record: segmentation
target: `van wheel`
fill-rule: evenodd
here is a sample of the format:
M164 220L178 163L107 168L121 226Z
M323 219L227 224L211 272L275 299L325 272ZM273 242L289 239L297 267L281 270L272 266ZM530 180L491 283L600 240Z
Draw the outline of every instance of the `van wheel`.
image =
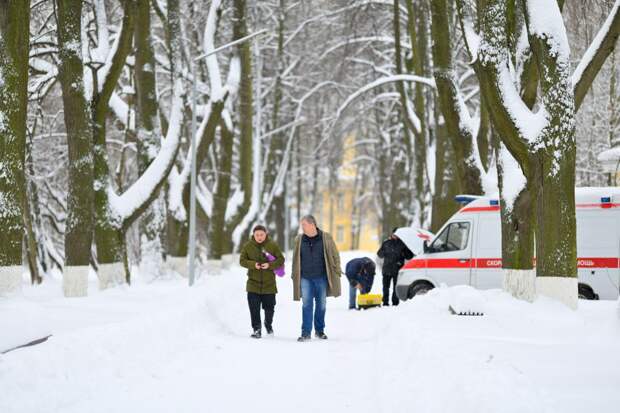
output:
M417 295L423 295L427 293L435 287L430 283L425 281L421 281L413 284L411 286L409 290L408 298L412 298Z
M580 283L578 286L578 299L594 300L598 298L590 286L583 284Z

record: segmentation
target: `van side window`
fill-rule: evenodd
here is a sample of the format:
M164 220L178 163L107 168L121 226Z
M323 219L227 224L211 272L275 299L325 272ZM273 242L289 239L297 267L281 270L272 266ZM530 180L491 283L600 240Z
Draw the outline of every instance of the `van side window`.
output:
M470 226L469 222L455 222L448 225L437 237L430 246L429 252L445 252L462 250L467 247Z

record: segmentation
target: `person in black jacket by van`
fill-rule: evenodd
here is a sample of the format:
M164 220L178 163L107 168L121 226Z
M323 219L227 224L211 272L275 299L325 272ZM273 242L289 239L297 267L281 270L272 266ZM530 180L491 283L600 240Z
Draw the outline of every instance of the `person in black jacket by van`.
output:
M412 259L414 255L401 240L394 233L398 228L394 228L391 236L383 242L377 253L378 257L383 259L382 273L383 277L383 305L388 307L390 294L390 284L392 284L392 305L399 305L399 300L396 294L396 285L398 273L403 266L406 260Z

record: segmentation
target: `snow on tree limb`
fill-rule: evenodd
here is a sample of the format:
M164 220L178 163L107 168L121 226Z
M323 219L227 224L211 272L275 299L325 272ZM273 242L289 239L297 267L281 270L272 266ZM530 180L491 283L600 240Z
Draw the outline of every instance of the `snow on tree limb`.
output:
M520 136L531 144L536 144L541 131L548 123L545 107L541 105L536 113L532 112L525 104L520 95L515 85L508 67L508 62L505 61L499 65L497 74L498 86L503 105L516 127L520 131Z
M356 43L373 42L394 43L394 38L387 36L365 36L367 37L362 37L347 39L332 46L327 49L320 55L318 59L321 60L334 51L340 48ZM400 45L402 47L407 49L411 49L411 45L406 43Z
M225 123L226 127L232 130L232 122L229 112L232 99L229 97L238 93L240 78L240 58L236 55L231 58L226 85L221 88L221 80L219 81L222 92L221 99L216 101L213 98L214 94L212 93L209 101L205 107L203 118L196 133L196 147L199 154L206 152L210 143L207 134L207 130L212 130L219 121L220 115ZM189 152L183 162L180 172L175 166L168 177L169 188L168 191L168 207L173 216L179 221L185 221L187 218L187 213L183 201L183 194L189 183L191 160L191 155ZM219 77L219 66L217 60L211 62L214 67L217 67L217 72ZM199 155L197 160L199 168L201 160ZM211 81L216 80L210 75ZM215 56L211 55L207 59ZM206 137L207 141L203 142Z
M129 110L129 106L115 91L110 98L109 104L110 108L116 117L127 129L131 131L135 131L135 118L136 118L134 109Z
M613 50L620 34L620 0L616 0L612 9L603 25L582 57L579 63L572 74L572 84L574 89L576 110L578 110L595 77L603 65L607 57Z
M191 163L191 153L187 153L186 158L183 162L181 172L175 166L168 178L169 187L168 194L169 209L176 219L183 222L187 219L187 215L183 201L183 190L189 182ZM202 139L205 133L208 123L211 118L212 106L210 100L205 108L205 112L202 120L196 133L196 149L201 146Z
M423 84L432 88L436 87L434 79L415 75L405 74L387 76L376 80L362 87L348 97L338 109L335 116L335 120L339 119L342 113L353 101L366 92L372 89L389 83L398 82L415 82ZM406 110L418 132L421 128L420 121L413 111L414 110Z
M527 28L530 36L534 36L546 40L551 52L559 61L568 62L570 54L570 48L561 12L557 0L526 0L527 24Z
M204 53L208 54L214 50L215 36L217 25L217 15L221 4L221 0L213 0L211 3L205 26L204 37ZM206 57L206 62L211 90L211 99L215 101L220 100L223 95L222 83L219 65L217 59L217 54L214 53Z
M91 58L98 62L104 62L110 54L109 33L106 9L105 0L96 0L92 2L95 14L95 19L97 31L97 47L90 49L90 54Z
M367 5L376 4L391 6L393 2L386 0L383 1L379 0L360 0L356 1L353 1L352 4L345 6L341 8L323 13L309 18L302 22L288 37L284 43L285 48L304 28L305 26L313 22L321 20L347 11L355 8L362 7ZM403 8L403 9L406 14L406 9Z
M542 105L536 113L532 112L522 99L516 86L510 64L510 59L504 47L506 32L498 31L482 30L477 58L473 59L475 68L478 72L482 90L487 90L489 102L495 107L496 123L500 122L505 134L509 132L510 136L502 136L513 156L522 155L520 161L525 162L527 146L536 143L541 131L548 122L545 109ZM503 13L493 7L503 7L497 5L488 9L486 19L501 27L503 22L496 19L505 19ZM535 32L545 32L545 27L536 28ZM465 25L463 21L465 17L461 15L461 26L464 30ZM543 22L537 21L537 25L543 25ZM463 0L458 0L462 8Z
M110 187L108 194L112 211L120 217L124 226L130 225L140 214L156 195L159 188L163 183L170 172L179 149L184 107L183 101L184 89L182 80L177 79L175 83L174 95L172 103L170 121L165 139L157 156L149 166L143 175L120 196L114 193Z

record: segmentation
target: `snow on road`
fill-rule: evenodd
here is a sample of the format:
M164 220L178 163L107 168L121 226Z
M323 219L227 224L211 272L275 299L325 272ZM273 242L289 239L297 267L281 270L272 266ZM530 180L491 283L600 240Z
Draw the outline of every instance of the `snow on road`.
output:
M434 412L616 412L620 403L620 325L615 302L581 302L577 313L545 298L533 304L518 301L499 291L484 291L485 317L458 317L446 310L456 289L439 289L396 307L356 311L347 311L347 296L328 300L326 332L330 340L297 344L301 321L301 304L293 302L290 278L279 279L273 338L251 339L243 270L236 267L219 276L204 276L193 289L188 288L184 279L165 280L98 292L92 285L86 298L63 299L59 287L52 282L37 288L25 287L20 296L0 299L0 351L42 334L54 334L46 343L0 355L0 412L264 412L392 412L397 411ZM374 290L380 290L380 280L376 280Z

